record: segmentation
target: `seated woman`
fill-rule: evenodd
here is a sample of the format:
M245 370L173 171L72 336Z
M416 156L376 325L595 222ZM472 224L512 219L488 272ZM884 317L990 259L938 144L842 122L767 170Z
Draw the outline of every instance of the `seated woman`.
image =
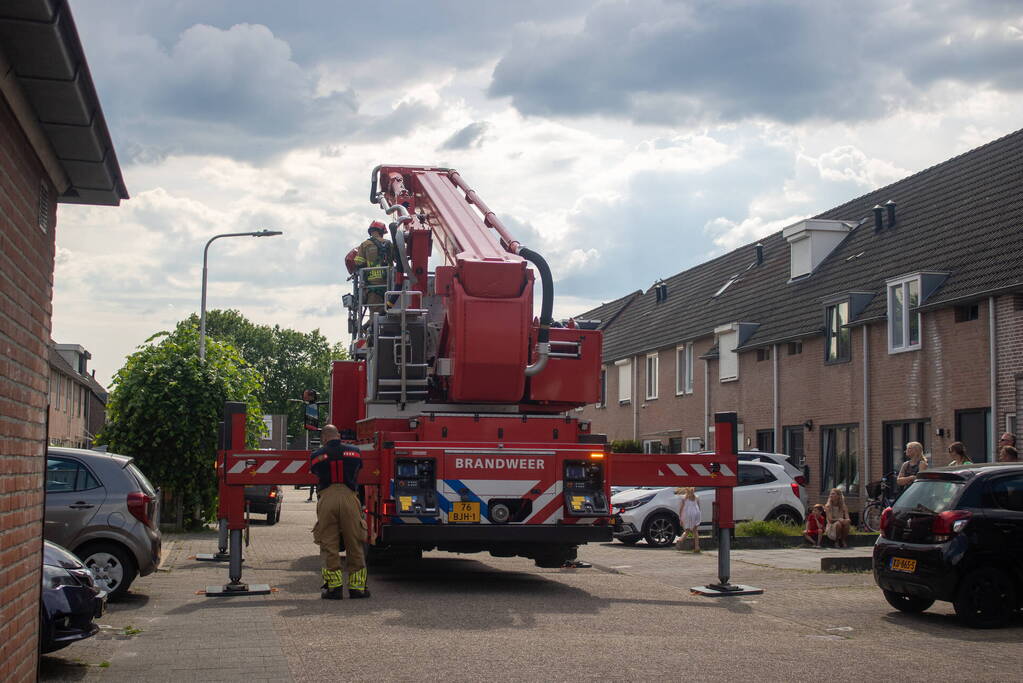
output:
M843 493L837 488L832 488L824 508L827 524L825 531L826 535L834 542L836 547L847 547L847 538L851 529L851 522Z
M823 504L814 504L806 520L806 527L803 534L804 539L816 547L820 547L825 530L826 520Z

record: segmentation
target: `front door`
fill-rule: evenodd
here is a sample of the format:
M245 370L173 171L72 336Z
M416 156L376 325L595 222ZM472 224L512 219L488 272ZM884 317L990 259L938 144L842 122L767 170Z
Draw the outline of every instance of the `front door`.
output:
M955 438L964 444L967 456L973 463L988 462L993 460L989 435L989 409L985 408L956 411L956 421Z

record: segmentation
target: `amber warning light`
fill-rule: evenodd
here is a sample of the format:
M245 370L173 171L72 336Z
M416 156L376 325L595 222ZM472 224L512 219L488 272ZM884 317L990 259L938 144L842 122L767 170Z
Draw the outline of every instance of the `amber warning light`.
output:
M593 459L602 459L605 457L604 453L590 453L590 458Z

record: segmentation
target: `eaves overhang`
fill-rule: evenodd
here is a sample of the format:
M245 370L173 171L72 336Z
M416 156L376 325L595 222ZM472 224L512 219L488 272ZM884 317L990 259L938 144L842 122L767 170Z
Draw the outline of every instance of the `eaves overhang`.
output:
M59 202L115 206L129 196L67 0L6 0L0 4L0 88L57 189Z

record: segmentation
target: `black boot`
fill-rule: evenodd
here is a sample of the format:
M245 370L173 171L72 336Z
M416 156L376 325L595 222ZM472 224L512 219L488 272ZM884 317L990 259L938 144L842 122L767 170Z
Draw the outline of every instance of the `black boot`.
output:
M343 600L343 591L342 587L337 587L330 589L326 588L321 591L321 598L329 600Z
M349 599L356 599L369 598L371 594L368 588L360 590L358 589L353 589L349 588Z

